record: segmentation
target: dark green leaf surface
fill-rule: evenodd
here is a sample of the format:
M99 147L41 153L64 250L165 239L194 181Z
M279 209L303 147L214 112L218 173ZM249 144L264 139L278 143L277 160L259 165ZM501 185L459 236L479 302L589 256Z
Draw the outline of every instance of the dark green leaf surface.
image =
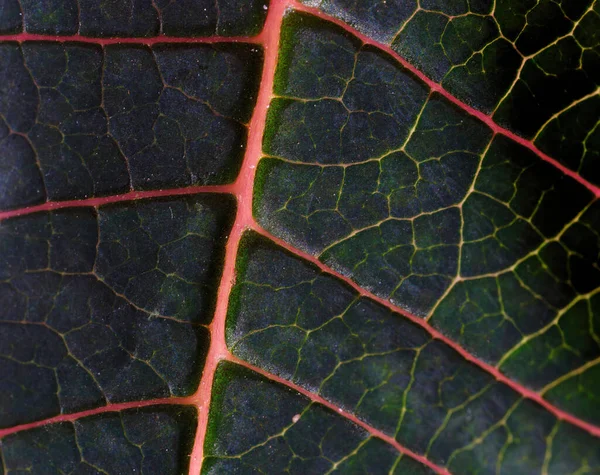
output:
M305 397L241 367L230 363L221 363L215 376L210 421L205 442L206 459L202 472L208 474L239 473L287 473L296 474L333 473L405 474L424 475L431 473L428 468L401 454L381 440L370 436L366 431L321 405L312 402Z
M229 183L237 176L245 148L248 121L256 99L262 59L260 47L249 45L165 45L152 47L112 45L105 47L73 43L26 42L21 45L10 43L0 45L0 125L1 180L0 209L8 209L53 200L69 200L127 192L131 189L140 190Z
M192 394L196 390L209 341L208 331L199 324L211 321L224 249L224 240L231 227L232 200L224 196L207 195L200 197L142 201L101 207L97 214L88 209L63 210L18 218L4 222L0 228L0 292L2 306L0 328L0 357L3 377L0 382L0 427L7 427L56 415L97 407L109 403Z
M250 36L259 33L265 21L267 0L246 0L242 2L235 0L183 0L131 0L126 2L93 0L2 0L0 12L0 33L15 33L21 31L38 34L59 35L71 35L80 34L84 36L105 37L109 36L138 37L153 37L159 34L174 36Z
M597 290L600 286L600 207L588 190L507 137L496 135L482 123L427 89L390 58L367 47L362 48L342 31L305 16L291 15L285 20L283 60L277 74L277 84L264 149L271 157L261 161L255 196L255 214L262 225L356 281L361 286L423 318L477 356L500 367L506 374L538 391L551 383L560 384L547 395L553 402L590 421L600 422L596 401L600 391L590 371L558 383L558 379L600 356L600 324L597 320ZM328 61L334 47L337 64ZM320 71L319 80L307 71Z
M65 422L8 436L0 442L0 456L4 465L0 472L7 475L27 473L40 474L79 474L84 475L101 474L184 474L189 463L189 453L193 445L196 423L196 413L193 408L184 406L157 406L150 408L136 409L87 417L71 422Z
M235 355L320 395L374 427L394 437L403 445L456 473L544 473L562 474L600 470L599 443L592 436L557 419L541 407L525 399L481 369L468 362L443 343L433 339L422 328L368 299L359 297L352 289L264 239L251 234L244 238L227 325L227 343ZM232 455L244 452L266 437L257 431L249 410L276 404L273 390L264 389L258 405L249 395L255 390L219 387L217 394L232 393L230 405L219 401L213 408L217 434L253 432L258 441L215 436L215 451ZM276 414L279 425L267 434L277 434L290 425L281 408L270 407L264 414ZM288 413L300 412L306 405L299 402ZM240 429L232 424L242 424L250 429Z
M440 1L392 0L300 0L347 22L374 39L391 46L397 52L456 97L493 116L496 122L535 142L538 147L594 183L600 183L600 130L597 125L600 108L600 40L600 3L595 0L556 1L548 0L480 0L473 2L461 0Z
M600 473L600 190L600 73L600 2L591 0L0 0L0 474L318 474L558 475Z

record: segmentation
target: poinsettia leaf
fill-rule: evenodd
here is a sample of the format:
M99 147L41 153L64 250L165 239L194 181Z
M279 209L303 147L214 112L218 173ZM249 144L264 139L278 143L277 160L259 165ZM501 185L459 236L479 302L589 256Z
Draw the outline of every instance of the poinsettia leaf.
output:
M598 1L277 0L107 0L0 0L0 473L223 473L566 474L600 472L600 169Z

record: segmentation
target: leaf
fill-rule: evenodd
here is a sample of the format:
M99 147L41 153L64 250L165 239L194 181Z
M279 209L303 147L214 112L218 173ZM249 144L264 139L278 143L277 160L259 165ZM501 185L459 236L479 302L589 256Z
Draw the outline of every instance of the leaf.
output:
M220 271L217 267L222 258L225 236L231 228L230 216L235 208L229 197L204 196L129 202L103 206L96 212L87 208L62 210L20 217L7 221L0 229L0 245L4 259L0 267L4 313L0 329L0 348L4 371L0 424L4 427L31 422L62 413L76 412L106 404L193 394L199 382L201 367L210 341L206 325L212 318L217 281Z
M261 57L258 49L250 45L163 45L148 47L137 45L108 45L104 47L79 43L25 42L21 47L13 43L4 43L0 49L6 82L13 84L14 90L7 93L0 109L4 119L0 126L6 158L5 166L7 183L14 184L1 196L0 205L7 209L52 200L66 200L108 195L136 190L229 183L235 179L243 156L247 124L255 100ZM223 85L223 77L232 77Z
M177 473L187 466L187 451L191 450L195 427L194 410L188 407L171 405L139 409L131 409L121 412L84 417L74 422L60 422L44 428L39 428L7 436L3 441L4 468L8 471L29 471L36 473L55 471L82 473L165 473Z
M287 473L594 473L600 470L600 293L600 220L598 160L598 1L569 2L344 0L192 1L135 0L126 2L4 0L0 12L0 410L0 473Z

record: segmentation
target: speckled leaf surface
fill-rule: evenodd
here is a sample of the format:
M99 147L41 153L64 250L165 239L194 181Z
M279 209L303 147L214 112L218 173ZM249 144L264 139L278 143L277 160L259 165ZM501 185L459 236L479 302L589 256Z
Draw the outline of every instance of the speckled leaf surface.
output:
M152 408L130 409L115 413L84 417L73 422L64 422L8 436L3 440L2 447L3 462L6 473L69 473L88 474L111 473L140 473L157 474L182 472L187 465L188 451L192 448L195 425L194 409L183 406L157 406Z
M191 474L328 473L351 474L600 474L600 298L599 49L600 8L597 1L502 1L197 0L67 1L0 0L0 474Z
M514 1L510 0L446 1L428 0L419 2L412 0L301 0L354 26L369 36L389 46L452 94L493 117L496 122L533 141L542 150L596 184L600 183L600 173L597 162L600 151L600 130L597 125L600 102L600 42L598 36L600 29L600 5L594 0L559 1L541 0Z
M497 467L501 473L541 473L545 467L552 473L568 473L574 468L600 470L596 443L589 435L563 424L507 386L467 361L444 343L434 339L421 328L369 299L362 297L338 280L321 272L314 266L290 255L263 238L250 234L242 242L238 280L231 304L231 313L227 327L227 341L234 354L318 394L394 438L407 447L448 468L452 473L493 473ZM551 449L569 439L573 451L555 452ZM587 461L582 465L582 453Z
M251 45L161 45L150 47L139 45L110 45L103 47L79 43L27 42L22 44L6 43L0 44L0 61L3 65L2 80L9 87L2 92L0 133L3 155L3 181L6 191L0 199L0 207L7 209L54 200L68 200L115 194L136 190L228 183L234 180L240 168L247 137L247 125L255 101L261 62L261 50Z

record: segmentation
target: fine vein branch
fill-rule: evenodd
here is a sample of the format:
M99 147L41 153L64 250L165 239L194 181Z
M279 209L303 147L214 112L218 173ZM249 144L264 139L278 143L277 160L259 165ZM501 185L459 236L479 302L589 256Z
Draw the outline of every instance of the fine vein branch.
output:
M451 475L448 470L432 462L424 456L420 455L398 443L393 437L387 435L381 431L364 422L355 416L348 413L320 396L297 385L287 380L274 375L264 370L234 356L229 353L227 360L242 366L280 384L284 385L307 397L312 401L326 407L364 429L372 436L383 440L392 446L399 452L406 455L427 466L437 473L447 475Z

